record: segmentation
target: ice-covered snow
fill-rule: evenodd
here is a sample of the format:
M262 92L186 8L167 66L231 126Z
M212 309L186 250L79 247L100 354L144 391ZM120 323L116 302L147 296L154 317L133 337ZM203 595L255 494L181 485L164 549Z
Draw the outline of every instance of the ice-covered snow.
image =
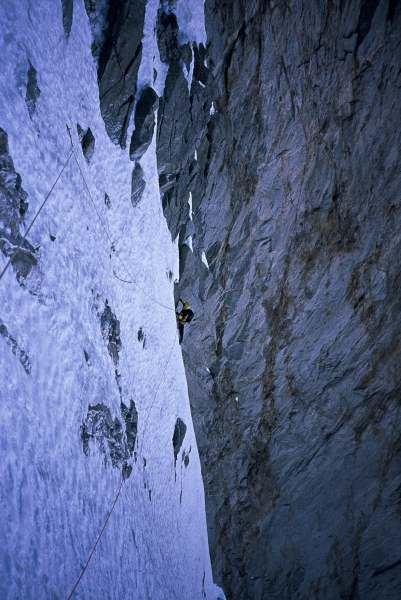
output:
M175 10L180 32L180 40L182 44L189 41L206 44L206 34L204 14L204 0L176 0L176 8Z
M201 257L202 263L207 267L205 268L209 269L209 263L208 263L205 251L202 251Z
M147 183L141 203L134 210L130 200L132 166L127 152L110 143L99 110L96 68L91 53L90 29L82 0L75 1L72 31L67 40L62 27L61 2L11 0L0 5L2 72L0 78L0 125L8 134L11 157L28 195L29 209L25 219L28 225L67 157L70 148L66 125L71 128L76 151L101 219L95 214L76 165L72 159L28 237L32 244L39 247L39 263L29 276L26 289L18 285L11 267L0 282L1 320L31 359L31 374L25 372L4 339L0 336L1 418L1 557L0 598L65 598L76 579L109 510L120 481L120 470L103 463L103 456L93 444L89 456L84 455L79 431L89 405L105 403L114 417L120 416L120 395L112 361L101 333L99 315L107 301L120 322L122 347L118 367L124 402L134 399L139 415L136 461L94 555L76 593L77 599L136 598L140 600L215 599L222 595L212 582L205 517L203 488L187 393L185 375L176 333L171 272L176 273L177 247L172 244L160 204L154 140L141 161ZM159 73L156 88L159 94L164 83L153 34L158 1L148 2L142 66L139 75L141 85L152 82L155 62ZM41 94L31 121L25 101L26 77L30 61L36 67ZM177 416L188 425L182 447L191 457L187 468L179 458L175 469L172 439ZM202 1L189 16L184 2L178 1L178 12L191 39L203 39L197 28L200 22ZM90 166L83 157L77 136L76 123L92 129L96 146ZM137 331L143 327L147 345L138 342ZM113 277L113 269L122 278L136 281L127 285ZM110 199L110 209L104 203L105 192ZM106 230L116 249L112 253ZM0 255L0 270L6 260Z

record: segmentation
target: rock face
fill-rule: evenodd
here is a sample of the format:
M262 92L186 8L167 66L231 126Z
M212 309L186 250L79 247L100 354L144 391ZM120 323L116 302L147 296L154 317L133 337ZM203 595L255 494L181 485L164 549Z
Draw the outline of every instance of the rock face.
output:
M90 128L87 128L85 132L78 123L77 128L78 134L80 141L82 149L83 154L86 160L89 164L93 156L95 149L95 139L92 132Z
M72 82L85 30L80 27L81 3L62 0L56 12L62 37L38 37L29 29L40 25L46 1L31 3L28 15L3 10L0 21L10 74L22 63L20 48L40 47L34 62L42 79L29 67L25 103L44 137L50 124L36 107L37 98L48 101L56 139L66 134L63 116L73 108L92 130L80 131L92 183L101 193L113 232L125 232L118 251L144 281L143 290L128 291L98 256L99 244L88 234L82 253L82 231L75 228L85 216L74 201L78 191L73 177L63 179L65 212L44 214L35 240L51 239L43 251L43 305L32 306L18 286L5 295L16 316L12 327L0 320L5 430L16 433L3 438L8 493L2 496L5 560L0 595L27 597L39 586L48 597L60 597L86 557L94 536L83 513L100 523L108 507L103 500L118 469L126 480L136 466L125 493L127 510L116 511L80 594L87 597L136 595L140 598L221 598L211 580L196 448L179 359L167 370L176 333L174 312L157 312L171 298L172 262L163 260L171 247L168 231L162 241L152 238L159 225L153 182L159 177L162 205L172 239L179 239L180 278L175 296L190 301L196 317L185 331L182 348L203 473L210 544L215 578L230 600L399 600L401 585L401 296L401 185L399 128L401 99L401 4L395 0L286 0L205 0L207 45L179 30L189 2L182 0L84 0L91 28L98 83L90 80L91 64L85 64L79 90L70 90L68 106L60 108L64 79L57 71L63 60ZM11 263L21 286L37 262L35 247L24 238L27 196L12 159L5 130L0 129L0 250ZM25 104L14 116L21 90L6 76L0 87L2 119L9 119L24 178L30 175L24 150L32 151L29 136L19 136L20 128L31 126ZM144 28L146 7L157 13L156 34L160 59L167 73L160 100L150 86L157 82L154 59L138 89L139 63L154 52ZM149 146L156 127L156 155L148 165L137 163ZM81 114L82 92L100 98L100 115L93 102ZM165 368L161 390L148 384ZM20 419L21 405L32 418L29 429ZM154 296L162 300L150 315L148 306ZM133 119L135 128L127 150L127 130ZM38 180L46 174L42 162L37 162ZM51 429L43 434L52 407ZM40 150L53 163L46 143ZM53 16L46 30L57 31ZM99 470L99 462L114 468ZM49 233L57 223L57 237Z
M124 148L126 144L127 129L135 101L138 70L140 65L142 53L142 44L141 40L143 31L146 0L139 0L134 3L129 0L114 2L110 0L85 0L85 6L90 20L93 37L92 52L98 63L98 73L100 108L108 134L113 142Z
M172 440L174 452L174 462L176 465L177 458L184 440L186 432L186 426L182 419L177 418L175 426Z
M179 45L179 32L177 19L174 14L164 12L160 9L158 15L158 44L161 60L169 65L163 95L159 102L157 140L157 153L159 181L164 211L173 239L187 226L189 215L187 202L192 181L195 176L195 163L194 152L202 133L207 126L207 96L208 90L204 90L204 83L196 78L200 70L196 66L199 54L197 45ZM188 73L192 55L195 64L192 80L184 72ZM202 72L203 79L207 78Z
M29 357L26 351L22 348L20 346L17 341L9 332L7 327L0 318L0 334L5 340L7 344L10 348L12 352L18 359L27 375L31 374L31 365Z
M118 320L109 305L107 300L106 300L104 309L100 317L100 323L102 335L107 345L108 352L115 365L117 366L119 359L119 354L122 346L120 336L120 324Z
M156 93L151 87L147 86L141 91L141 93L135 108L135 129L131 139L130 150L130 154L131 160L139 160L143 155L149 146L153 137L155 122L154 112L157 106L157 102L158 98Z
M9 149L7 132L0 128L0 251L10 260L18 281L22 285L37 262L34 248L25 237L22 230L25 215L28 209L27 194L22 187L22 181L20 176L15 170Z
M67 38L70 34L73 20L73 0L61 0L63 17L63 23L64 31Z
M208 52L196 48L197 66L189 95L174 40L166 45L170 51L166 90L159 107L158 157L164 192L163 203L173 239L180 232L180 281L177 296L191 300L197 317L184 334L183 352L206 489L207 513L214 574L230 599L398 599L401 587L401 432L400 411L401 275L400 116L401 6L388 1L328 3L206 0ZM192 228L193 253L185 244L188 228ZM189 191L193 202L192 221L188 204Z

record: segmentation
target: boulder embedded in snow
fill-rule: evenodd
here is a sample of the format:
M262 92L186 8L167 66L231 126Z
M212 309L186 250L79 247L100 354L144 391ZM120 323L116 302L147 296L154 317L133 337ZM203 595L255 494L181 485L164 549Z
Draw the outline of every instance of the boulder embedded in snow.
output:
M84 131L78 123L77 125L77 129L82 149L83 154L86 160L89 164L93 156L95 148L95 139L93 133L89 127Z
M189 451L188 453L184 451L182 453L182 461L186 469L189 465L190 460L189 455Z
M175 425L172 441L173 445L174 455L174 464L176 464L177 458L181 448L184 439L186 434L187 427L183 420L179 418L177 418Z
M119 321L106 300L104 309L100 317L100 322L102 335L107 344L109 354L116 366L119 360L119 352L122 347L120 336L120 325Z
M114 467L122 469L124 479L130 476L132 468L127 463L133 455L135 445L137 429L137 414L135 406L132 400L129 409L122 403L121 408L122 418L126 427L123 427L123 422L117 417L113 418L110 410L105 404L101 403L94 405L89 405L86 417L81 426L81 439L83 452L88 456L90 452L90 446L94 443L104 458L104 462L106 466L110 463Z
M26 95L25 99L28 110L29 116L32 118L36 110L36 104L41 92L37 82L37 71L29 60L29 65L27 77L27 82Z
M141 92L135 110L135 128L131 138L130 151L130 156L131 160L139 160L147 150L152 140L155 123L155 111L158 105L158 97L153 88L146 86Z
M73 18L73 0L61 0L62 5L63 21L63 26L65 34L68 37L71 31L72 24Z
M133 454L135 447L136 438L137 434L138 418L138 413L134 402L131 398L129 407L122 402L121 403L121 413L123 418L125 422L126 440L128 449L131 455Z
M18 248L13 250L10 258L11 264L13 268L17 274L17 279L20 284L27 278L31 271L33 267L37 266L37 260L33 254L33 252L24 248Z
M144 332L142 327L140 327L138 331L137 336L138 342L142 343L143 348L145 348L146 342L146 335Z
M104 201L107 208L110 209L111 207L111 200L108 194L106 192L104 196Z

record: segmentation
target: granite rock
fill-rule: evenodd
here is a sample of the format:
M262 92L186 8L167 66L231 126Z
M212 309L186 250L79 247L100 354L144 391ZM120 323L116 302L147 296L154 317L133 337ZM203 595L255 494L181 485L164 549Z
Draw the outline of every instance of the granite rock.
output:
M398 134L400 97L401 7L395 2L343 2L327 3L206 0L209 75L203 97L215 104L196 144L198 158L193 178L169 207L172 233L188 224L188 191L193 198L193 251L181 247L180 281L176 295L191 300L197 319L187 327L183 347L191 404L203 468L211 550L215 576L231 600L361 598L369 600L398 598L401 583L400 540L401 438L400 412L401 382L399 367L401 334L400 271L400 139ZM176 110L180 114L187 110L185 98Z
M97 61L98 73L100 108L108 135L113 142L125 149L129 122L135 103L138 71L142 54L142 38L145 14L146 0L138 0L134 3L129 0L124 0L117 2L110 0L85 0L85 5L91 25L93 41L92 52Z

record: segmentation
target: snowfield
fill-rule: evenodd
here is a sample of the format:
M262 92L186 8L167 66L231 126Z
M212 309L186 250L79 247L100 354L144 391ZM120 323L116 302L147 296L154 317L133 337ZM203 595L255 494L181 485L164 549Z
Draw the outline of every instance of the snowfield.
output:
M96 68L91 52L91 33L83 1L75 0L72 29L68 39L63 30L61 2L12 0L0 4L2 72L0 78L0 126L8 135L9 153L27 196L26 229L70 154L69 126L78 162L91 193L90 197L73 155L27 238L36 249L37 264L21 286L11 266L0 281L0 318L9 334L0 336L1 418L1 548L0 597L4 599L66 599L78 577L110 509L121 481L122 466L113 466L108 440L90 438L85 454L81 431L90 405L107 407L112 429L117 418L126 437L121 407L133 401L139 418L135 450L125 462L133 471L123 484L115 509L73 597L87 599L191 600L224 598L212 580L207 536L202 478L189 406L186 381L175 325L173 286L177 273L177 246L173 244L161 209L154 139L141 162L147 185L138 207L131 204L131 177L133 166L127 151L111 143L100 115ZM160 78L154 87L159 94L164 84L153 33L157 2L148 2L142 63L139 74L140 86L153 81L153 66L157 64ZM39 94L30 116L26 100L29 63L36 69ZM94 137L94 151L89 163L84 157L77 131L77 123L84 131L89 127ZM187 425L175 462L173 434L178 417ZM102 325L107 305L119 325ZM29 370L25 370L11 337L29 359ZM106 332L113 333L117 339L111 351ZM6 256L0 254L0 270L6 263ZM196 17L203 2L197 2Z

